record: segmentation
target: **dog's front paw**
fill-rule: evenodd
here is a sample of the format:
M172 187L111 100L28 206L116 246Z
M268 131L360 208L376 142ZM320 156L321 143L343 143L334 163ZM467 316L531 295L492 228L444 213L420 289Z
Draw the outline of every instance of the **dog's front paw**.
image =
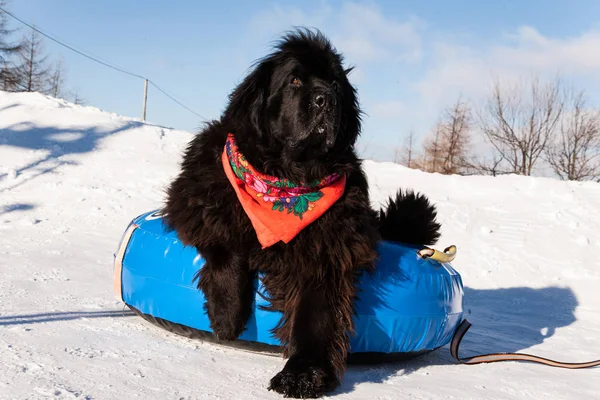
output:
M287 363L283 370L271 379L268 389L275 391L283 395L287 398L316 398L320 397L324 394L333 390L339 385L339 381L335 374L333 369L329 363L325 362L314 362L298 357L296 358L292 357Z

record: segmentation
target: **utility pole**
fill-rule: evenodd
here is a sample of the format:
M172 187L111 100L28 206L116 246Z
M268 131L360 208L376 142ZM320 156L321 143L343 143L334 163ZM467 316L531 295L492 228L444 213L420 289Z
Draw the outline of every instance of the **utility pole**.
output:
M145 79L144 86L144 93L143 108L143 112L142 121L145 121L146 119L146 115L147 99L148 83L148 79Z

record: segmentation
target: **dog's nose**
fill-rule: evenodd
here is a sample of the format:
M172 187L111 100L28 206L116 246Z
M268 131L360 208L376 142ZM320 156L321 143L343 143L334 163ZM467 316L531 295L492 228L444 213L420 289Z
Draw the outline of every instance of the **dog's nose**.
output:
M312 97L312 101L313 105L317 108L324 108L330 106L337 106L337 95L330 90L326 89L321 89L316 91L315 91Z
M325 106L327 101L326 99L326 95L323 93L318 93L314 96L313 101L314 105L319 108L323 107Z

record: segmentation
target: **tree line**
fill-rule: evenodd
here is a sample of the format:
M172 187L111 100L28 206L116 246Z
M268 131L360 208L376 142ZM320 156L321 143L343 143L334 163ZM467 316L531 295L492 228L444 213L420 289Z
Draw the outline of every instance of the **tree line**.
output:
M561 179L578 181L591 180L600 182L600 110L592 106L586 91L567 86L560 78L544 81L535 76L516 84L507 84L495 79L486 98L475 107L466 100L460 97L440 114L437 122L418 147L412 130L406 137L403 146L397 149L394 161L408 167L434 173L467 175L480 174L496 175L505 174L536 175L545 169L552 172ZM480 146L473 146L478 139Z
M43 37L36 31L32 29L24 33L10 27L7 15L0 11L0 90L12 92L40 92L58 98L67 98L77 104L83 104L81 97L75 92L66 90L66 78L64 62L61 57L54 61L50 60L50 55L46 53ZM6 8L9 0L0 0L0 7ZM14 38L20 34L20 38Z

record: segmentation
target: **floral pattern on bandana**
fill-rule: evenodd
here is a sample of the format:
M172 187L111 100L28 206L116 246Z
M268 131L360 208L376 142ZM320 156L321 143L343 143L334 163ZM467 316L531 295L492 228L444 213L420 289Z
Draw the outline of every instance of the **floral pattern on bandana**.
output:
M226 153L235 176L256 192L256 197L262 199L263 201L272 203L272 210L282 212L292 213L302 220L303 214L314 209L323 195L322 188L330 185L340 179L340 174L332 174L318 181L307 184L299 184L283 179L263 174L255 170L248 162L245 156L238 151L233 135L229 135L226 144Z

